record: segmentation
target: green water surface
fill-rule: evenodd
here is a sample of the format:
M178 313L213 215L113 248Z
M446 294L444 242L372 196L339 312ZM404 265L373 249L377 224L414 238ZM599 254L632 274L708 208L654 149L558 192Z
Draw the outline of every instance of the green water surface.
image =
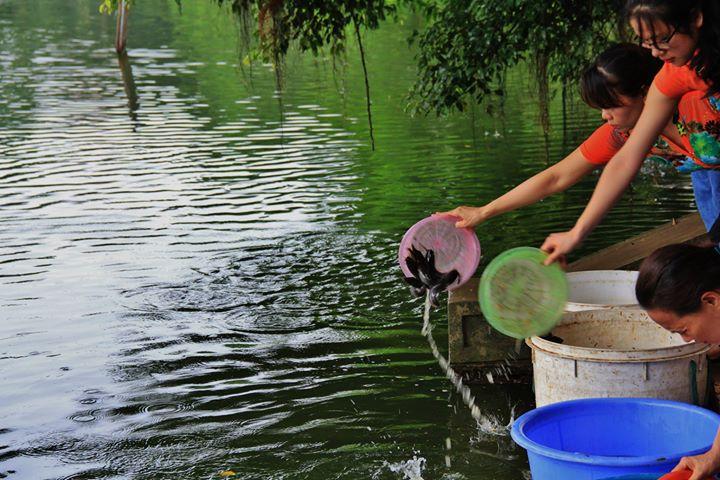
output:
M286 60L283 92L277 92L271 65L242 66L233 18L211 1L184 1L182 13L171 0L142 0L132 12L125 83L113 49L114 19L97 13L98 0L1 0L0 5L0 387L0 479L213 479L230 469L243 479L484 479L513 480L526 476L526 455L507 438L482 435L440 371L420 333L421 304L401 285L396 259L398 241L407 227L436 210L486 202L547 165L530 78L522 68L511 73L503 115L489 116L484 105L447 118L412 118L405 113L405 96L415 76L414 50L405 39L424 22L410 13L366 35L377 149L369 150L363 79L356 46L350 41L346 59L291 53ZM645 174L578 253L590 252L694 210L688 178ZM512 246L538 246L548 233L570 228L591 193L596 177L591 176L568 192L478 227L485 260ZM599 114L577 105L563 118L558 94L552 105L551 159L558 160L600 123ZM532 397L529 387L491 385L476 389L480 408L507 423L512 405L527 409ZM446 345L444 311L433 313L438 344Z

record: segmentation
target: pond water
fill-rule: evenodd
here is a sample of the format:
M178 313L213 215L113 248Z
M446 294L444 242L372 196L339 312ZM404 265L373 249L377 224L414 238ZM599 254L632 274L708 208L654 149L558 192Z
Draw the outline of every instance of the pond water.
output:
M0 0L0 456L0 478L32 479L217 478L228 469L244 479L519 479L527 470L525 455L506 437L483 436L438 366L420 332L422 306L401 283L395 257L399 239L406 228L433 211L488 201L547 164L530 82L520 69L511 76L503 116L490 117L482 107L446 118L411 118L404 110L406 94L415 77L414 52L405 39L422 22L410 13L366 35L377 149L369 149L362 70L352 41L345 60L290 53L285 68L283 93L277 94L271 67L242 65L233 19L213 2L184 2L181 12L172 0L142 0L131 14L126 86L113 49L114 19L98 14L98 0ZM688 179L670 175L644 175L579 253L589 252L694 210ZM496 219L477 229L487 259L515 245L539 245L549 232L569 228L592 191L595 177L538 205ZM570 109L564 127L558 97L552 104L551 159L559 159L599 123L599 115L580 106ZM529 407L530 388L492 385L474 389L480 409L508 422L511 406ZM445 312L433 312L437 344L446 345Z

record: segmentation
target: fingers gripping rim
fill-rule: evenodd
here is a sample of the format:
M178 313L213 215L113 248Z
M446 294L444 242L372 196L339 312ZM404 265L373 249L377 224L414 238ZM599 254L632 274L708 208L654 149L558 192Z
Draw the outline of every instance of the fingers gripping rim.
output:
M406 259L409 255L410 248L413 247L424 252L432 250L435 256L435 266L440 273L447 273L456 270L460 276L447 289L454 290L471 278L478 266L481 255L480 243L474 231L469 228L459 228L455 225L461 218L447 214L436 214L422 220L411 227L402 238L399 249L398 258L402 272L407 277L413 276L406 264Z
M556 264L548 266L543 265L543 261L547 258L547 254L537 249L528 247L521 247L506 251L494 259L485 270L481 278L478 294L481 309L487 321L497 330L509 336L520 339L549 332L560 319L567 301L568 287L564 271Z

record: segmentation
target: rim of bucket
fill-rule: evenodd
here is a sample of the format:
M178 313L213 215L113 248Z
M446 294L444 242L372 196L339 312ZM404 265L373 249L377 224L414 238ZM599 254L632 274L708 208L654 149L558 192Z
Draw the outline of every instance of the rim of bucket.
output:
M574 280L584 281L583 277L604 276L603 278L593 280L603 282L613 281L609 277L619 277L622 279L633 280L633 285L639 273L637 270L587 270L583 271L568 272L567 277L569 289L570 289ZM604 304L581 302L575 302L568 299L566 306L566 311L576 309L588 310L593 309L616 309L639 308L638 302L625 304Z
M474 255L470 257L470 263L472 267L466 275L460 275L457 280L447 287L448 291L455 290L468 281L476 272L482 257L481 246L477 235L473 229L469 227L460 228L454 227L467 232L465 237L469 238L472 245L471 249ZM431 220L437 220L450 221L454 224L462 218L460 217L448 214L433 214L417 222L407 230L401 239L398 254L398 262L402 271L405 276L412 276L404 261L406 257L403 252L403 246L409 238L415 234L416 230Z
M666 472L665 474L651 473L645 473L625 474L618 476L609 477L605 477L601 480L661 480L663 479L672 472ZM708 480L720 478L717 474L709 477L704 477ZM660 477L657 476L664 475Z
M656 473L638 473L634 474L625 474L620 476L606 477L601 480L658 480L663 477L658 477L658 475L663 475Z
M640 271L636 270L612 270L607 269L603 270L584 270L569 272L567 272L568 279L579 277L590 276L596 276L601 275L623 277L637 277Z
M706 344L693 341L688 343L650 349L617 349L576 346L562 344L543 339L538 336L534 336L526 340L526 344L533 349L537 349L546 353L568 359L590 361L598 361L614 363L630 363L681 359L706 353L711 347ZM600 321L605 316L618 314L615 309L599 309L574 312L566 312L561 322L566 326L565 320L590 315L597 316ZM638 307L624 310L628 316L633 317L640 315L647 316L646 312Z
M679 410L690 410L713 420L720 425L720 415L703 408L680 402L648 398L593 398L572 400L550 404L525 413L514 422L511 431L511 437L519 445L530 452L552 458L576 463L607 466L646 466L677 462L683 457L696 455L706 452L712 445L712 440L704 447L669 455L654 455L630 457L591 455L574 452L567 452L542 445L529 439L524 433L524 428L539 415L549 411L560 410L572 405L587 403L634 403L640 405L656 405L670 406Z
M567 307L582 307L583 310L592 310L596 309L611 310L637 308L639 308L639 304L635 303L629 304L606 304L588 303L584 303L568 301L566 304L566 312L574 312Z
M556 343L536 336L526 339L526 343L530 348L559 357L568 359L593 362L622 363L642 363L653 361L679 360L706 353L711 348L709 345L692 342L684 345L666 347L650 350L631 350L597 349L586 347L573 347Z

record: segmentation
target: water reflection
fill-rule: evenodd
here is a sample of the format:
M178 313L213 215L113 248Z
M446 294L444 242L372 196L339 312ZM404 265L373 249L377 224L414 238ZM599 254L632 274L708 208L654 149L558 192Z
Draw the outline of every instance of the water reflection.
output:
M129 57L126 51L118 54L118 63L122 76L123 85L128 101L128 106L130 118L133 122L138 122L137 111L139 107L139 100Z
M401 284L395 258L397 243L405 228L432 211L488 200L546 165L535 118L521 75L513 81L503 120L476 113L474 118L412 119L405 116L402 99L414 73L403 30L391 25L367 36L367 53L375 93L373 113L378 151L368 151L361 67L351 63L342 79L334 78L330 58L289 58L286 89L279 104L272 70L239 71L232 20L211 3L185 2L182 16L170 2L139 2L131 17L130 58L114 59L112 19L98 16L96 1L13 0L0 3L0 292L0 474L15 478L215 478L227 468L247 479L346 478L404 479L403 464L428 479L486 478L515 479L526 467L524 456L507 438L483 438L438 368L421 334L420 307ZM655 185L643 180L587 244L586 252L692 209L690 186L669 175ZM498 219L478 231L488 257L508 247L539 243L548 231L566 227L578 214L593 185L591 178L567 194ZM507 423L511 407L528 408L529 388L490 385L475 390L483 410ZM579 109L569 119L567 136L578 139L595 124L595 115ZM437 343L445 346L444 314L435 312ZM562 138L555 135L550 154L560 158Z

